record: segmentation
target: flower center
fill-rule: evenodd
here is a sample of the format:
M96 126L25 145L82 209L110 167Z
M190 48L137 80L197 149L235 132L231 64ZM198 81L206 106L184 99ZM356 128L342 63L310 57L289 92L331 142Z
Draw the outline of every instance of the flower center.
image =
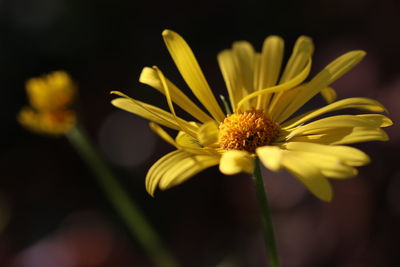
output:
M253 153L257 147L268 145L278 134L280 129L279 125L274 122L261 110L252 109L244 112L236 111L232 114L228 115L220 125L219 128L219 142L220 148L227 150L244 150Z

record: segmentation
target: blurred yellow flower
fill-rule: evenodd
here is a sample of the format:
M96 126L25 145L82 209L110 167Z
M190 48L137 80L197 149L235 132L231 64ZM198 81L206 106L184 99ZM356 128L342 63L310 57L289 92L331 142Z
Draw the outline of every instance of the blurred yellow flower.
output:
M34 132L52 135L63 135L76 123L76 113L68 108L74 101L76 93L76 87L67 73L63 71L56 71L41 77L29 79L26 83L26 90L30 104L31 105L23 108L18 115L18 120L21 125Z
M230 175L242 172L252 173L254 166L254 158L258 156L264 166L273 171L277 171L283 168L289 171L297 178L316 196L322 200L329 202L332 198L332 190L327 178L338 179L348 178L357 174L357 166L365 165L370 161L368 156L360 150L343 145L374 140L388 141L388 135L380 128L392 125L390 118L380 114L344 115L323 116L327 113L349 108L355 108L372 112L384 112L385 108L379 102L366 98L349 98L334 102L336 96L335 91L328 86L355 66L366 54L362 51L351 51L334 60L315 76L308 81L304 82L310 72L314 47L311 39L304 36L298 38L292 53L285 67L281 69L284 52L284 41L279 36L270 36L265 39L261 53L255 52L251 44L245 41L235 42L231 48L218 53L218 62L228 90L230 104L234 111L232 114L224 114L210 88L191 49L180 35L170 30L164 30L163 37L166 45L180 73L193 93L209 113L204 112L170 81L163 74L157 67L144 67L139 81L151 86L166 96L169 112L129 97L119 92L112 92L122 97L113 100L112 105L150 120L150 128L167 142L174 146L176 150L164 156L151 167L146 178L146 189L152 196L157 187L163 190L179 184L208 167L218 165L221 172ZM294 113L318 93L322 94L329 104L321 108L309 111L300 115ZM188 121L176 116L174 104L190 114L195 121ZM178 135L173 139L160 125L179 131Z

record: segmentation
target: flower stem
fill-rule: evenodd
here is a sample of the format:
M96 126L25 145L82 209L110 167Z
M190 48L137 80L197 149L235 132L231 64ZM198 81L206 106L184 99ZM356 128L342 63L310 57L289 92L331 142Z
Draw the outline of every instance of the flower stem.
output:
M260 162L257 157L255 160L255 165L253 175L253 179L255 186L261 215L261 219L264 233L264 239L266 246L268 261L268 267L280 267L279 261L278 252L273 228L272 219L269 208L268 200L264 185L263 178L261 174L260 166Z
M66 134L67 138L86 164L91 168L97 179L99 184L119 215L123 220L131 233L145 250L156 266L165 267L173 267L177 266L176 262L163 246L159 238L137 206L129 196L115 177L113 173L98 154L84 131L76 125Z

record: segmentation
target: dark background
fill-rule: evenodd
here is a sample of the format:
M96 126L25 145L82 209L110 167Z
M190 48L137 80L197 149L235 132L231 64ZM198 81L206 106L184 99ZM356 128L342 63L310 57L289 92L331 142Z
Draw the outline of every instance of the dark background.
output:
M372 97L382 102L388 109L395 124L388 131L392 141L356 145L371 155L372 163L360 169L360 175L354 179L334 182L335 197L332 203L322 203L309 194L294 178L283 173L264 172L272 204L283 267L320 266L345 267L400 266L400 257L398 253L400 212L399 130L396 124L400 116L399 32L400 20L400 2L395 0L283 1L164 1L100 0L94 1L72 0L1 0L0 5L0 82L1 94L0 171L0 267L152 266L149 260L115 213L91 174L65 138L51 138L33 134L21 128L15 118L20 108L28 103L23 85L28 78L61 69L69 72L80 88L79 108L81 120L101 152L109 162L125 186L158 230L164 241L183 266L262 266L265 258L256 204L251 179L245 175L230 177L221 176L216 168L209 169L180 186L157 194L153 200L144 190L144 179L147 169L159 158L172 148L159 139L148 129L146 121L111 107L109 91L118 90L156 105L165 105L165 99L154 90L137 82L142 67L158 65L170 79L185 88L161 38L162 29L168 28L180 33L192 47L212 88L224 94L225 87L216 60L217 53L237 40L248 40L260 51L264 37L271 34L281 35L285 39L287 55L297 37L304 34L313 37L316 46L313 73L344 52L353 49L365 49L368 57L354 70L334 84L340 98L355 96Z

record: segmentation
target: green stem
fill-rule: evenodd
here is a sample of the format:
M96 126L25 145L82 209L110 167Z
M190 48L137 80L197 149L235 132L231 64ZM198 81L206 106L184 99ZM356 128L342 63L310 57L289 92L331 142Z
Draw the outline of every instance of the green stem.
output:
M272 219L269 208L268 200L264 185L263 179L260 168L260 163L258 157L255 160L255 165L253 174L253 178L256 190L261 215L261 219L264 233L264 238L266 246L268 261L268 267L280 267L279 261L278 252L273 228Z
M137 206L125 191L106 164L98 154L83 130L76 126L71 129L66 135L72 145L91 169L97 178L99 184L113 205L119 215L123 219L131 233L138 241L146 251L156 266L165 267L173 267L177 266L176 262L163 246L159 238Z

